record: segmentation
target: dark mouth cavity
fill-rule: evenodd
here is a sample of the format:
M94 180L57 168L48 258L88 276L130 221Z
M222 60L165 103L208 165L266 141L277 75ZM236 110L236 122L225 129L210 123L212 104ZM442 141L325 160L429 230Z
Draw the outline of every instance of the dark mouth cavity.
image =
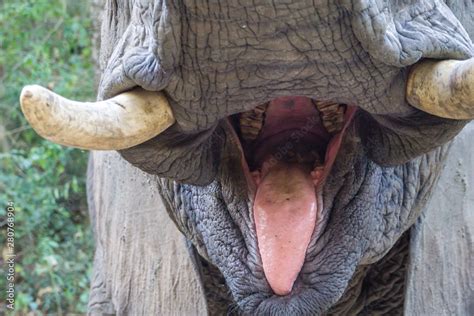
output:
M268 166L279 162L292 163L302 166L312 173L315 183L322 182L337 154L342 136L355 111L356 107L329 101L311 99L306 97L298 96L289 96L274 99L251 110L234 115L231 120L233 126L239 137L248 167L253 176L258 179Z

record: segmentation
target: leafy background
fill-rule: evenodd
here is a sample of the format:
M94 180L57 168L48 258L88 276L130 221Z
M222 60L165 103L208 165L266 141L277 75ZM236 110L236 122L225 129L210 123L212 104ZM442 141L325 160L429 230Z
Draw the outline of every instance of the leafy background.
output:
M26 84L39 83L61 94L80 100L93 100L95 96L94 85L94 67L92 61L92 23L90 16L89 0L0 0L0 202L2 206L0 210L0 246L2 250L0 272L0 314L8 313L4 305L6 293L5 265L6 245L6 206L9 200L15 203L16 214L15 218L16 290L15 314L22 315L52 314L57 315L85 313L87 304L93 256L93 238L88 220L85 192L85 179L87 159L86 152L53 144L40 138L28 125L20 111L18 99L21 89Z

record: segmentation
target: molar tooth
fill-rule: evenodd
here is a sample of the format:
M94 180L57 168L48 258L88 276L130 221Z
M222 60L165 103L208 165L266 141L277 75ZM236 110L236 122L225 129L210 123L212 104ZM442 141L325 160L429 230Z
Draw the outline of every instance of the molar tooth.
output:
M339 106L339 104L331 101L320 101L318 100L314 102L317 108L320 112L328 112L335 111Z
M320 115L323 125L329 133L333 134L341 131L344 125L344 116L346 105L344 104L339 104L331 102L325 101L316 101L316 105L319 111L320 111Z
M263 104L258 106L252 110L246 112L240 113L239 118L240 127L243 139L250 142L255 140L258 136L259 133L262 128L264 121L264 114L268 105L269 104Z
M250 121L248 126L250 126L254 128L258 128L256 129L260 130L262 126L262 121L258 120L260 121Z
M337 110L339 106L338 104L333 104L335 105L331 105L321 109L320 111L323 113L332 113L337 112Z
M261 105L256 107L253 111L254 113L259 114L263 114L266 110L267 104L263 105Z
M328 122L323 121L323 124L327 131L332 134L341 131L343 126L342 124L338 124L337 122L333 122L327 121Z
M313 100L317 107L319 108L323 108L327 106L329 106L337 103L334 102L329 100Z
M241 131L245 139L250 139L247 137L256 138L260 130L260 128L251 126L242 126L241 124Z

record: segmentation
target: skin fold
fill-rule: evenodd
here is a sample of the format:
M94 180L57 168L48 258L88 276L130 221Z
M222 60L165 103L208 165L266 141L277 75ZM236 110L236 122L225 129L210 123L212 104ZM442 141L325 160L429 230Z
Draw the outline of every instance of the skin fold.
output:
M160 176L158 186L170 217L189 242L196 264L206 271L200 275L207 293L214 293L213 288L226 288L220 295L207 295L210 314L228 311L238 314L287 315L322 314L339 310L349 311L361 301L349 298L351 293L359 293L364 278L378 279L372 266L387 261L384 257L416 220L436 184L449 149L449 141L460 132L467 122L438 118L412 108L405 100L405 84L409 67L423 58L464 59L474 56L474 50L468 33L472 28L469 19L458 20L452 11L461 12L464 2L425 1L263 1L107 1L102 30L101 57L102 77L99 88L99 99L105 99L137 86L166 93L177 123L157 137L119 153L129 162L147 173ZM239 143L227 117L248 110L278 97L295 95L318 99L322 98L360 107L344 135L337 158L322 190L323 208L318 219L321 228L310 241L302 270L297 279L298 287L290 296L284 297L273 294L265 278L258 249L252 208L254 193L247 181ZM400 306L401 295L392 295L397 301L393 306ZM390 305L390 298L382 297L383 304ZM400 278L390 284L404 283Z

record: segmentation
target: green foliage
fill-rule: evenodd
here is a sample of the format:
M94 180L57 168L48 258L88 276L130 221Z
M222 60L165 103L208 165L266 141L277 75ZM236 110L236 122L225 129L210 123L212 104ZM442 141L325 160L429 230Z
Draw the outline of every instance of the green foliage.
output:
M84 100L94 100L94 77L91 53L91 22L89 18L89 2L69 0L30 0L0 1L0 223L1 227L0 242L4 261L5 255L6 206L9 200L15 203L16 302L15 313L22 314L29 312L61 314L72 313L84 313L86 309L93 254L93 239L88 221L85 193L86 152L67 148L42 140L28 125L20 111L18 97L22 87L27 84L39 83L69 97ZM0 264L0 302L5 302L5 264ZM2 303L0 314L6 311Z
M84 173L86 161L83 157L83 153L77 150L62 147L45 141L43 146L32 147L30 151L22 150L12 150L8 153L0 155L0 161L3 171L0 175L0 182L2 186L0 197L0 201L14 201L16 212L15 220L16 277L16 311L39 310L43 312L54 312L65 311L84 312L86 304L92 258L92 238L86 220L84 196Z

